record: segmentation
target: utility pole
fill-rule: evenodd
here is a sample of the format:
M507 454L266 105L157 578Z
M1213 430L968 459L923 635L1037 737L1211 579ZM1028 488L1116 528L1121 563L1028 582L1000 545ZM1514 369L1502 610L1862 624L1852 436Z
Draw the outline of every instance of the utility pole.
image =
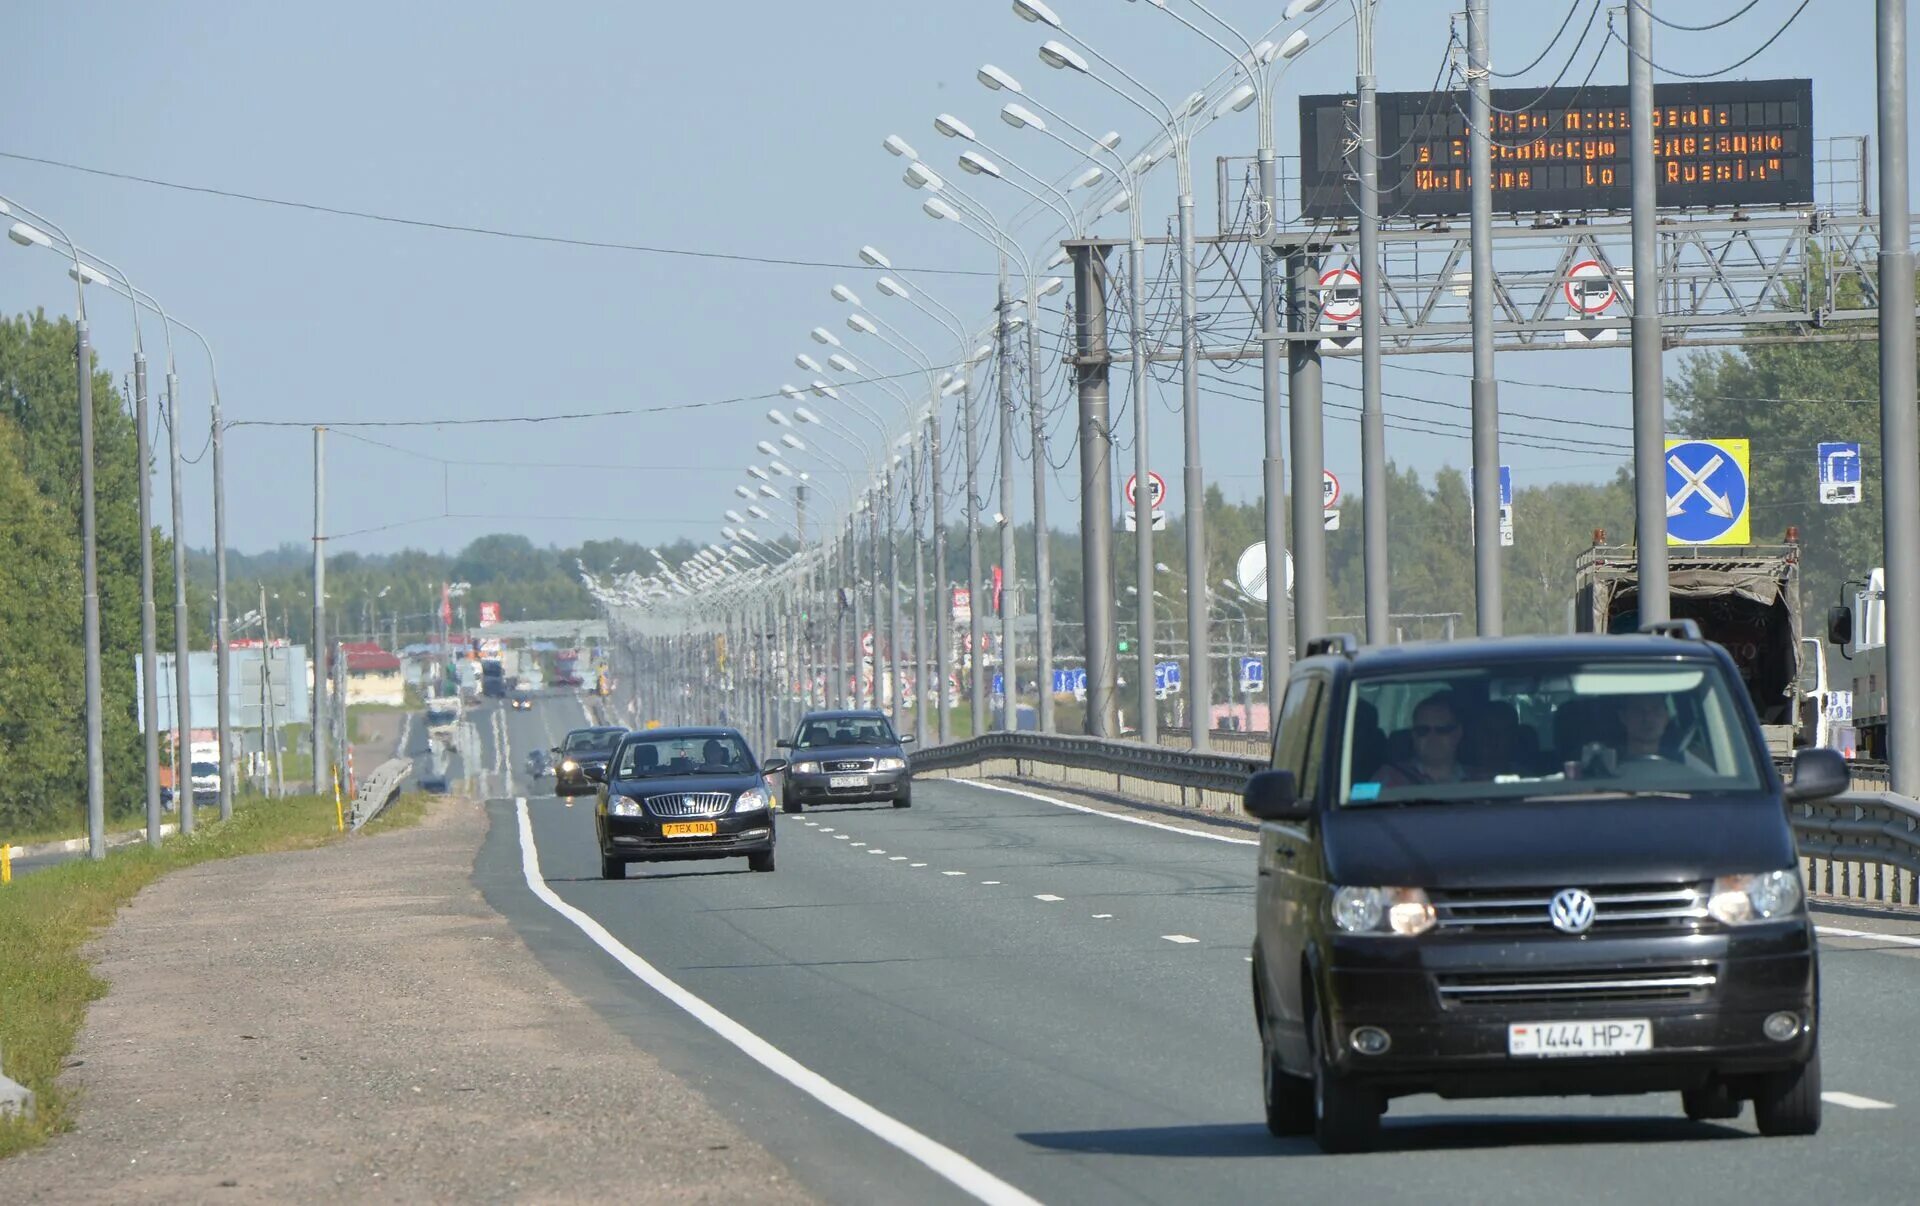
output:
M261 619L261 639L259 681L259 740L262 765L258 788L263 797L267 795L271 772L269 749L270 676L268 671L272 650L270 625L266 608L266 593L263 581L259 588L259 612Z
M1043 732L1055 731L1055 707L1052 687L1053 663L1052 599L1050 533L1047 518L1046 483L1051 467L1046 451L1046 436L1042 402L1043 381L1037 340L1040 311L1035 290L1030 288L1026 294L1027 325L1026 340L1033 492L1035 606L1036 620L1036 678L1038 689L1038 729Z
M1295 486L1291 501L1293 534L1295 646L1303 653L1308 640L1326 633L1328 624L1327 573L1322 497L1318 484L1324 479L1324 416L1322 364L1317 340L1293 340L1288 343L1288 379L1290 446ZM1297 245L1288 251L1288 330L1301 333L1312 328L1310 300L1317 290L1319 274L1316 258ZM1285 582L1269 580L1269 590L1285 590ZM1271 709L1275 687L1269 687Z
M1639 616L1642 625L1670 618L1667 542L1665 440L1657 228L1657 172L1654 150L1654 99L1651 0L1628 0L1629 54L1629 118L1633 295L1630 323L1632 404ZM1900 472L1911 477L1913 466L1909 463Z
M1013 507L1014 492L1013 483L1015 406L1012 389L1011 306L1004 253L1002 257L997 313L998 380L1000 397L999 436L1000 559L1002 571L1000 656L1003 683L1002 728L1007 731L1018 730L1018 695L1016 648L1014 636L1015 611L1006 596L1013 592L1017 577Z
M1087 733L1097 737L1117 737L1117 652L1115 643L1112 562L1111 436L1108 388L1111 357L1107 336L1104 247L1080 242L1070 247L1075 281L1075 375L1078 403L1083 580L1083 613L1087 672Z
M1154 503L1149 448L1149 382L1144 313L1145 243L1138 216L1139 205L1129 205L1132 221L1128 254L1130 373L1134 427L1135 534L1136 588L1138 602L1136 651L1137 729L1139 740L1151 746L1158 743L1158 703L1154 688L1156 652L1153 534ZM1089 659L1089 689L1091 693L1092 663Z
M1358 0L1356 8L1358 139L1354 154L1358 177L1362 366L1362 409L1361 420L1364 607L1367 643L1384 644L1389 640L1390 570L1388 543L1387 470L1381 389L1379 224L1377 107L1375 92L1373 30L1376 0ZM1296 486L1316 490L1316 482L1301 480L1296 460Z
M1473 525L1477 632L1482 636L1500 636L1503 629L1503 600L1501 574L1498 394L1494 369L1491 130L1489 30L1489 0L1467 0L1470 161L1470 320L1472 339L1472 459Z
M1289 672L1290 654L1286 579L1287 541L1284 466L1285 422L1283 416L1280 332L1280 283L1277 276L1283 265L1277 248L1264 240L1259 248L1263 440L1263 509L1267 589L1265 605L1268 638L1262 670L1270 697L1283 690ZM1273 238L1279 204L1272 134L1269 89L1263 89L1258 167L1262 204L1258 233L1263 240ZM1277 723L1279 706L1270 703L1270 718ZM1296 495L1303 488L1296 482Z
M147 839L150 846L157 848L161 843L161 808L159 778L159 744L157 624L154 584L152 505L148 413L147 364L143 351L136 350L134 364L135 419L137 430L138 491L138 517L140 525L141 571L142 704L146 721L144 727Z
M923 512L922 508L921 443L914 442L909 445L911 522L913 557L913 640L916 705L915 727L917 741L924 747L930 740L930 709L929 691L925 559L925 542L921 539Z
M219 791L219 809L222 821L231 819L233 804L232 771L234 756L231 710L229 615L227 588L224 461L223 456L223 424L218 387L214 383L211 393L211 427L215 549L214 555L216 607L215 658L218 697L216 709L220 755Z
M1907 0L1878 0L1876 51L1878 102L1880 234L1879 275L1880 293L1879 350L1888 704L1891 789L1909 796L1920 790L1920 553L1915 539L1920 513L1920 484L1914 469L1920 462L1920 415L1916 415L1915 280L1908 207Z
M935 642L932 671L935 681L939 741L943 744L953 740L949 693L952 641L951 592L949 586L943 493L941 479L940 396L937 392L928 413L928 473L930 485L930 514L932 530L934 629Z
M171 517L172 521L174 588L173 616L175 641L174 664L175 690L174 718L176 733L172 759L175 798L180 834L189 835L194 831L194 805L190 775L182 775L183 759L187 759L191 736L191 688L186 559L182 478L183 466L180 442L180 415L177 403L178 382L170 355L166 383L166 412L168 427Z
M82 507L84 687L89 857L97 861L105 858L103 726L94 457L94 428L91 351L88 325L83 306L77 312L76 334Z
M1193 199L1188 158L1183 151L1178 161L1181 175L1178 203L1178 233L1181 263L1183 489L1186 514L1185 568L1189 595L1187 633L1189 646L1186 690L1196 712L1188 724L1193 750L1206 752L1210 747L1212 684L1207 596L1205 488L1200 459L1200 439L1196 270L1193 246ZM1146 484L1136 482L1136 491Z
M978 462L979 446L973 382L970 376L964 393L965 487L969 573L969 656L971 722L969 736L978 736L986 731L987 706L983 656L984 634L983 612L984 602L981 596L982 572L979 523Z
M325 607L325 577L324 488L325 480L324 443L325 427L315 426L314 431L314 494L312 663L313 667L311 708L313 759L313 792L323 794L330 789L331 745L328 700L329 672L327 652Z

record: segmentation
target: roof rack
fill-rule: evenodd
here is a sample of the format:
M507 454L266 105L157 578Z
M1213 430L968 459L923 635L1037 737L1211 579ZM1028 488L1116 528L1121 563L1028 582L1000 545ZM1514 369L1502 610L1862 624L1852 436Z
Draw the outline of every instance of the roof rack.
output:
M1642 626L1640 632L1647 635L1664 636L1682 640L1701 641L1703 637L1697 622L1691 619L1680 619L1654 622Z
M1358 649L1358 640L1352 633L1335 633L1309 639L1305 647L1305 656L1311 657L1329 654L1336 654L1350 658L1356 654Z

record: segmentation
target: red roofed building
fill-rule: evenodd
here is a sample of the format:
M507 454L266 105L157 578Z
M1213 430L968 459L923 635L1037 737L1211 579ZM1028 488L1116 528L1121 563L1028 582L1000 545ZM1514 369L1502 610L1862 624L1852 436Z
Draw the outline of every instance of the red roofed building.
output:
M366 704L387 704L399 706L405 704L405 689L401 658L372 642L348 642L340 647L346 663L347 701L349 705Z

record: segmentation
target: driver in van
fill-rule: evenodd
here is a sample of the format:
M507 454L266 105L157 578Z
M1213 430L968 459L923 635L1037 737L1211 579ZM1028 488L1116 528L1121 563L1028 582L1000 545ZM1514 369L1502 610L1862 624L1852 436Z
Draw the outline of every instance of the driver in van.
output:
M1670 748L1665 744L1671 719L1666 696L1658 694L1623 695L1616 705L1615 714L1624 735L1620 752L1622 761L1657 759L1678 762L1703 774L1715 774L1714 768L1691 752Z
M1379 781L1383 787L1402 787L1423 784L1459 783L1471 777L1459 759L1462 731L1461 708L1450 694L1441 692L1425 698L1414 710L1409 731L1412 739L1412 755L1392 762L1379 772Z

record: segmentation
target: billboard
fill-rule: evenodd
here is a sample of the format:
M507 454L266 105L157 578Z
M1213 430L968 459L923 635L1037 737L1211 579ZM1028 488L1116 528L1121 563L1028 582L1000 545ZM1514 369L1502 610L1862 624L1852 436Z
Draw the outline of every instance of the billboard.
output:
M1810 79L1656 83L1654 137L1658 204L1664 208L1790 207L1813 204L1815 172ZM1492 89L1492 198L1496 213L1627 211L1631 203L1630 143L1626 86ZM1381 218L1465 216L1469 208L1469 138L1464 93L1377 93ZM1308 218L1349 218L1357 209L1347 152L1356 103L1350 94L1301 97L1301 216Z
M310 689L307 651L303 645L279 645L269 651L229 643L229 711L231 725L240 729L259 729L262 716L262 674L264 665L267 689L264 702L271 725L310 722ZM210 727L216 718L219 693L214 651L191 651L188 656L189 718L196 729ZM157 694L159 726L162 731L173 729L177 686L172 652L159 652ZM142 660L138 655L133 658L136 676L137 722L145 732L144 682Z
M479 603L478 620L480 627L490 627L500 622L500 605L496 602L483 601Z

